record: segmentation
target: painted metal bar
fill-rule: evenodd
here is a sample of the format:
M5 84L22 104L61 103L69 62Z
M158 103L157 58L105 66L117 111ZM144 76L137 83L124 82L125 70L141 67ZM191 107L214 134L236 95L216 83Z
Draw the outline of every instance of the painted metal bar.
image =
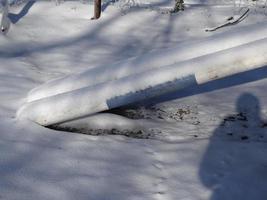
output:
M267 39L263 39L254 42L200 57L161 68L155 69L116 80L106 82L93 86L86 87L68 92L27 103L18 111L17 116L20 118L26 118L44 126L70 121L102 111L137 102L142 100L172 92L190 86L204 83L239 73L262 67L267 66Z
M120 78L135 74L142 73L149 70L174 64L183 61L212 53L221 51L261 39L266 38L267 36L267 22L257 24L232 30L226 33L222 33L202 39L197 41L184 43L173 48L152 52L145 55L134 58L121 62L112 64L108 66L101 66L72 75L57 79L57 80L50 81L30 91L27 100L29 102L43 98L93 85L112 80L120 79Z

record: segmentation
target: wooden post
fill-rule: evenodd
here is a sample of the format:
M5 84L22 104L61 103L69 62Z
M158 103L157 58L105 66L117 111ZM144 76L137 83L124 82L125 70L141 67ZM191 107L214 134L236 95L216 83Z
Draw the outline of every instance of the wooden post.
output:
M94 5L94 18L93 16L92 20L100 18L101 14L101 0L95 0Z

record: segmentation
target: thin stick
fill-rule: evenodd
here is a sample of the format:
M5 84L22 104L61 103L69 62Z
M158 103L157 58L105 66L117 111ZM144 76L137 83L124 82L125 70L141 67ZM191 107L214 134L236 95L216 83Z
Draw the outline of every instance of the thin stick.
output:
M234 25L240 22L245 19L246 16L249 11L249 9L247 9L239 18L233 21L230 21L214 28L204 30L207 32L210 32L215 31L219 29L227 26Z

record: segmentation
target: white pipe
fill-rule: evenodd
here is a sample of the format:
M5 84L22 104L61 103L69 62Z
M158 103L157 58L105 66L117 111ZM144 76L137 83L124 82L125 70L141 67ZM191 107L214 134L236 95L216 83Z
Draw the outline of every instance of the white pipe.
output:
M148 71L144 73L134 75L88 87L34 101L26 104L19 110L17 116L20 118L26 118L42 125L50 125L72 120L102 111L136 102L145 99L153 97L181 89L187 86L201 84L231 75L250 70L262 67L267 65L267 39L257 41L227 50L207 55L169 66Z
M222 33L193 42L185 43L172 48L154 52L141 56L107 66L102 66L59 79L51 81L36 88L31 91L28 96L28 102L32 101L77 89L112 80L114 80L134 74L140 73L155 68L171 65L183 61L205 55L227 49L261 39L266 38L267 34L267 22L232 30L226 33Z

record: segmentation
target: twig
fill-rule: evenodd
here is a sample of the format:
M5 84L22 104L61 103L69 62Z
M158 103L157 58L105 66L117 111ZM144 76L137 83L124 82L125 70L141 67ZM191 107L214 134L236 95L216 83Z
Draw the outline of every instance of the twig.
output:
M214 28L207 29L204 31L209 32L215 31L219 29L227 26L234 25L244 20L246 17L250 9L247 9L239 18L233 21L230 21Z

